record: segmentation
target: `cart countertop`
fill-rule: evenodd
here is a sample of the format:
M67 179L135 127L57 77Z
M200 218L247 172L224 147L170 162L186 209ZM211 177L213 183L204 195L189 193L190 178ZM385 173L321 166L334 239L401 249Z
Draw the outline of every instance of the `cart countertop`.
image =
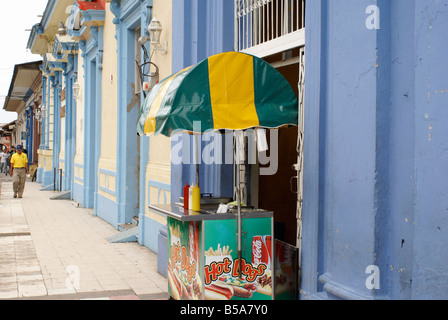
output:
M183 208L182 206L174 204L151 204L147 206L151 210L178 220L183 221L192 221L215 220L234 219L238 216L236 212L220 213L216 213L218 205L201 205L201 209L199 211L195 211ZM242 209L242 218L258 218L273 217L273 212L261 209Z

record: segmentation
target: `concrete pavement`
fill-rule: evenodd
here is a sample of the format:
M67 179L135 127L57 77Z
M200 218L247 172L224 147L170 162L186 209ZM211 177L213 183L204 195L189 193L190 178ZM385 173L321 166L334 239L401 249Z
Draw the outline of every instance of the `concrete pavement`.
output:
M135 242L125 243L110 243L105 239L120 232L103 220L93 215L93 209L79 208L72 200L50 200L56 193L52 191L40 191L41 185L27 179L23 199L13 198L12 178L0 173L0 299L129 299L152 300L167 299L167 280L157 272L157 254Z

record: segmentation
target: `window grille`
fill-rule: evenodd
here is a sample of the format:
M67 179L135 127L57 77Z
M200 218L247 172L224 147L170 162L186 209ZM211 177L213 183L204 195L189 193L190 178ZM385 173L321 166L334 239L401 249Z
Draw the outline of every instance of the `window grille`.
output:
M235 0L235 50L240 51L274 40L281 37L301 30L305 28L305 0Z

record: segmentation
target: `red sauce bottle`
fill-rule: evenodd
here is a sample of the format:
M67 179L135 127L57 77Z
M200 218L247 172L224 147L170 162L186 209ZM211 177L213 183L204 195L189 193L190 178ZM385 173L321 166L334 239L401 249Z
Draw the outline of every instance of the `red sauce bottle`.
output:
M189 188L188 181L184 187L183 191L184 205L184 209L188 209L189 207Z

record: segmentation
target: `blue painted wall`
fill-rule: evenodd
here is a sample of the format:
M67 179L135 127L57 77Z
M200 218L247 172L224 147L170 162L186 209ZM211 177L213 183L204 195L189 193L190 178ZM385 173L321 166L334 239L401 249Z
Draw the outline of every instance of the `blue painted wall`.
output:
M337 299L365 298L416 299L448 299L448 282L445 249L448 244L448 233L442 231L448 227L447 210L448 132L442 125L448 120L447 101L448 78L446 72L448 65L445 53L447 49L448 1L382 0L373 1L353 0L336 1L323 0L307 2L306 43L306 91L303 230L302 273L302 299L322 298ZM380 13L380 29L368 29L365 22L372 14L365 11L369 5L376 5ZM379 287L369 288L365 282L373 273L365 270L370 266L377 267Z
M448 37L446 31L448 27L448 0L423 2L415 0L415 21L414 25L416 46L414 63L415 67L415 123L414 176L412 181L415 185L414 200L414 213L413 222L415 226L413 237L414 246L413 273L413 298L420 299L448 299L448 277L446 248L448 247L448 192L448 131L445 124L448 120L448 109L446 108L448 100L448 62L446 54L448 47Z

